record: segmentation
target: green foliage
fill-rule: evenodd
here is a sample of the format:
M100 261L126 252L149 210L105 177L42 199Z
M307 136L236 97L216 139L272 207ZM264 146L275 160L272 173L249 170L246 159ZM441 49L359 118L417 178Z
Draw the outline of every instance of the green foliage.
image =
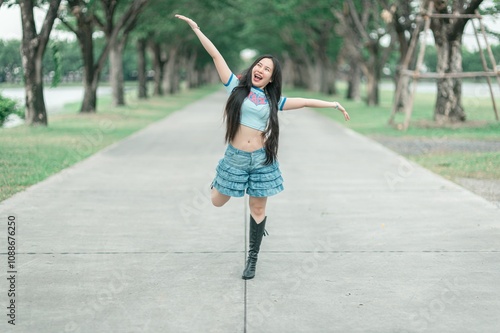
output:
M436 72L437 64L437 50L435 46L433 45L426 45L426 47L424 59L424 63L427 67L428 71L432 72ZM420 44L418 48L417 52L421 51L420 50Z
M20 48L21 42L18 40L0 40L0 83L5 82L21 82L22 64L20 52Z
M341 6L341 1L328 1L310 2L299 0L279 1L259 1L247 2L243 8L248 14L245 19L245 29L242 36L248 41L249 47L257 50L261 53L271 53L279 55L287 53L293 58L298 56L301 51L312 57L315 51L326 42L328 56L332 59L336 58L341 48L341 40L334 32L334 19L331 9ZM321 40L325 31L331 31L331 36L325 40Z
M136 79L137 57L135 47L135 38L145 38L160 43L165 51L172 46L177 46L182 57L187 58L191 55L197 54L195 68L200 69L212 64L212 60L200 44L196 37L185 23L174 18L174 14L180 13L193 18L217 47L233 70L238 71L245 65L239 57L242 49L255 49L259 53L270 53L282 58L291 58L300 68L307 61L314 63L318 61L318 55L326 55L328 60L339 65L343 68L341 56L348 58L342 39L336 33L337 20L331 11L344 9L345 1L337 0L312 1L294 0L256 0L252 1L236 0L178 0L174 1L158 0L150 0L137 21L137 25L124 52L124 75L126 79ZM81 74L83 64L78 43L74 41L52 41L43 59L44 74L53 78L53 85L58 81L65 82L76 73ZM22 72L19 41L0 41L0 83L17 77L17 82L21 82ZM478 53L463 50L463 71L483 71ZM368 25L368 33L386 33L390 30L380 20L379 10L383 7L377 5L373 11L372 20ZM435 71L437 58L435 48L429 44L426 52L425 63L429 71ZM105 22L99 0L85 0L86 10L93 11ZM499 13L500 0L494 0L489 8L482 6L481 13L487 15ZM100 53L105 44L105 40L102 35L95 33L95 56ZM387 66L394 74L398 58L397 47L390 55ZM419 9L420 1L411 1L409 21ZM132 0L118 1L119 10L125 8ZM404 0L386 0L389 6L393 4L401 6ZM495 58L500 59L500 46L494 46ZM352 0L355 6L360 10L363 4L362 0ZM65 17L70 23L74 23L74 19L70 14ZM57 29L67 30L62 25L56 22ZM107 76L107 66L101 76L104 80ZM331 33L326 39L322 39L325 32ZM65 6L62 5L60 13L64 13ZM152 59L147 55L149 63Z
M189 53L194 52L198 55L197 60L197 69L213 62L203 49L196 37L185 23L174 19L174 14L183 14L193 19L201 27L203 32L209 37L224 56L229 66L236 71L243 65L240 58L240 52L245 49L255 49L259 54L270 53L279 57L286 53L293 58L306 54L312 55L320 47L326 46L326 51L331 59L336 58L341 47L341 41L333 32L333 16L329 7L341 5L341 1L306 2L301 0L290 0L270 1L258 0L250 2L241 0L228 1L188 0L181 0L174 2L159 0L152 0L139 19L138 28L134 33L137 39L146 37L156 41L167 47L171 45L182 45L182 52ZM331 31L331 36L326 43L320 39L323 31Z
M51 87L57 87L61 81L61 69L62 71L61 64L61 54L57 43L52 43L50 46L52 52L52 56L54 61L54 70L52 78Z
M480 10L479 11L481 15L495 15L499 13L500 13L500 0L494 0L490 1L486 1L482 3L488 5L486 6L480 6Z
M172 46L180 46L183 53L188 55L192 53L197 53L196 68L200 69L206 65L212 63L212 59L205 51L187 24L175 18L174 14L180 14L190 17L201 27L203 32L209 37L224 56L229 66L233 68L239 67L240 63L239 52L246 47L240 37L240 32L243 28L245 20L242 16L241 4L245 2L241 0L227 1L229 0L218 1L200 0L196 1L190 0L167 1L161 0L150 0L144 11L139 17L137 27L132 34L137 38L147 38L151 41L159 43L167 49Z
M49 45L49 52L45 52L43 60L43 67L44 75L49 75L52 79L52 86L57 85L65 80L69 75L80 71L82 66L82 61L79 47L77 41L52 41Z
M11 114L16 114L22 118L24 118L24 114L17 104L17 102L16 101L9 98L5 97L0 94L0 126L4 123L5 119Z
M479 50L471 51L463 46L462 51L462 64L463 72L479 72L484 71ZM428 71L435 72L437 65L437 53L436 49L434 45L427 45L424 60L424 62L427 67ZM491 47L493 55L497 62L499 61L500 57L500 45L496 45ZM486 49L484 49L483 52L486 58L487 63L490 70L492 69L489 57Z

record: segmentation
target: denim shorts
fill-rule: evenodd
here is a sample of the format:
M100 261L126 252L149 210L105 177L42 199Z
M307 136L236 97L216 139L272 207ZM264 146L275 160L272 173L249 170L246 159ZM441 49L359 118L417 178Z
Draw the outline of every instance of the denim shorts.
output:
M277 161L269 165L264 165L266 158L266 154L264 148L251 152L242 151L228 144L224 157L220 160L216 169L217 174L214 180L213 185L219 192L225 195L233 197L240 197L244 196L245 192L250 196L257 197L267 197L277 194L283 190L283 180L279 166Z

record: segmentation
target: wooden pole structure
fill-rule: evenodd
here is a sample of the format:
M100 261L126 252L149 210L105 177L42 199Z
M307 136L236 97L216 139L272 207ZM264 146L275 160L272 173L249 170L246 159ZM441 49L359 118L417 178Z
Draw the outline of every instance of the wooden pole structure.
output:
M420 28L422 24L423 20L418 20L417 25L414 30L410 44L404 60L401 67L400 72L400 76L399 80L409 80L408 75L403 74L408 68L416 45L418 40L418 36L420 32ZM394 100L395 101L393 107L392 113L388 122L392 126L394 123L395 114L396 114L398 110L397 100L398 102L400 97L402 90L403 83L402 85L399 81L396 90Z
M415 70L408 70L409 63L413 54L417 38L414 38L411 43L400 71L400 80L407 78L413 78L413 90L409 97L409 100L405 106L405 117L402 128L404 130L408 129L413 109L414 97L416 93L417 80L421 78L430 78L434 79L451 78L461 78L486 77L488 84L492 100L495 115L497 122L499 118L494 97L493 89L489 77L495 76L500 88L500 68L498 68L490 46L487 40L487 35L482 21L482 17L477 10L475 14L437 14L433 13L433 7L434 3L430 0L428 11L423 14L425 22L425 26L423 31L425 35L430 27L430 18L463 18L478 19L487 48L489 58L492 65L492 72L488 69L485 55L480 45L477 30L474 24L473 25L477 43L479 48L484 70L483 72L438 73L420 73L420 67L422 64L425 51L425 37L421 42L421 46L416 65ZM388 124L394 125L394 120L397 109L396 102L402 92L399 84L395 93L396 98ZM421 20L416 22L419 24L414 32L418 34L421 22Z
M477 18L481 18L483 17L479 14L444 14L432 13L428 15L428 16L432 18L467 18L472 19Z
M489 71L488 69L487 62L485 58L484 53L481 47L476 27L475 26L474 22L471 22L472 24L475 36L478 46L482 63L483 68L485 72ZM491 83L490 77L486 75L486 78L488 85L491 97L495 115L497 121L499 120L496 105L494 94Z
M434 72L424 73L417 73L412 70L405 70L401 72L408 76L415 78L429 78L433 79L454 78L468 78L487 77L496 76L500 75L500 71L494 72L491 71L487 72L468 72L446 73L438 73Z
M413 91L409 98L408 102L405 106L405 118L402 129L406 131L409 126L410 121L413 109L414 99L415 93L416 95L417 83L418 77L415 76L412 83L413 85ZM426 38L422 38L421 40L419 53L414 73L419 73L421 65L422 65L425 53L426 45ZM428 10L425 16L425 23L423 32L425 37L430 27L431 19L428 14L432 14L433 8L434 3L430 1Z
M484 38L485 44L487 48L488 53L492 67L493 71L497 74L496 77L497 82L500 88L500 72L497 67L496 61L495 59L489 43L487 39L487 35L482 20L479 20L480 27ZM499 114L496 114L496 118L497 122L499 120L498 115ZM476 13L478 13L477 10Z

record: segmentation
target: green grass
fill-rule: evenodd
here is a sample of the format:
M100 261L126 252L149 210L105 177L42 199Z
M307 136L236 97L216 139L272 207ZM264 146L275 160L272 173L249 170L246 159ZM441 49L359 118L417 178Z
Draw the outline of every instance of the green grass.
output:
M341 113L331 109L318 109L319 112L360 133L371 137L384 136L396 137L403 139L421 138L445 140L500 140L500 122L496 121L490 97L486 96L479 98L463 97L463 103L468 119L466 123L460 126L441 128L434 126L432 119L436 97L434 93L416 93L414 107L408 131L402 131L393 126L387 125L392 109L393 91L381 91L380 105L375 107L369 107L362 101L349 101L344 98L346 88L345 84L338 84L339 94L335 96L330 96L299 90L283 90L288 97L297 96L333 100L338 100L348 111L351 117L351 121L345 122ZM500 152L490 153L474 153L470 152L456 153L430 153L422 155L412 155L408 157L425 167L452 180L460 177L486 179L500 179ZM402 123L404 115L397 115L395 123ZM499 98L496 98L497 106L500 106Z
M463 104L468 116L467 124L459 128L434 128L432 122L433 113L436 96L432 93L418 93L415 98L414 109L412 114L410 128L406 131L402 131L388 124L392 109L393 91L381 91L380 106L368 106L362 101L349 101L344 98L346 88L344 84L338 84L339 95L331 96L300 90L285 90L284 93L288 96L300 96L332 100L338 100L348 111L351 117L351 122L344 123L342 113L328 109L318 109L319 112L341 122L346 126L364 135L379 135L399 137L440 137L468 139L500 139L500 122L496 122L490 97L474 98L463 98ZM405 116L399 113L395 119L397 123L401 123ZM497 98L497 104L500 108L500 99Z
M83 115L78 113L79 103L68 104L61 114L49 116L49 127L32 127L25 126L9 129L0 129L0 201L80 161L107 146L122 139L153 122L163 118L195 100L215 91L220 86L214 86L183 92L177 95L140 101L132 97L127 98L128 105L124 107L112 108L109 97L100 97L97 114ZM285 96L300 96L340 101L351 114L351 122L345 122L341 113L335 110L318 110L346 126L364 135L373 136L379 135L406 138L423 138L487 140L500 140L500 123L495 121L489 97L475 98L464 98L463 103L467 113L470 125L457 128L432 128L432 113L435 100L435 95L421 93L416 96L412 122L408 132L401 131L387 124L392 108L392 91L381 91L381 104L376 107L369 107L363 102L348 101L341 97L345 95L345 85L339 84L339 96L327 96L300 90L284 89ZM488 179L500 179L500 152L493 153L438 153L409 156L412 160L452 180L458 177ZM397 121L403 120L398 116Z
M457 153L433 154L426 156L411 156L412 160L429 169L449 179L464 178L487 179L500 179L500 152L491 152L487 153Z
M185 91L176 95L160 98L152 98L144 101L128 96L127 101L128 105L123 107L111 107L111 97L99 97L98 112L94 114L78 114L79 102L66 105L63 113L56 115L49 116L49 127L35 127L21 126L9 129L0 129L0 166L1 170L0 185L0 202L16 193L84 159L107 146L122 139L152 123L165 117L186 105L217 90L219 86L211 86L195 90Z

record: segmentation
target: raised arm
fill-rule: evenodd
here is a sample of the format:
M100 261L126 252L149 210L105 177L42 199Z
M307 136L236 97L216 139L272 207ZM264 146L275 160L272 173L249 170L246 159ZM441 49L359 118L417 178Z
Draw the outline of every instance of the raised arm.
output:
M200 41L202 45L208 53L213 59L216 68L221 80L225 85L228 81L232 73L223 57L212 42L202 33L199 26L191 19L185 16L181 15L175 15L175 17L180 19L188 23L191 28L197 36Z
M287 98L283 107L283 110L289 110L298 109L306 107L313 108L333 108L337 109L342 112L346 121L350 120L349 115L343 106L338 102L333 102L315 99L301 98Z

